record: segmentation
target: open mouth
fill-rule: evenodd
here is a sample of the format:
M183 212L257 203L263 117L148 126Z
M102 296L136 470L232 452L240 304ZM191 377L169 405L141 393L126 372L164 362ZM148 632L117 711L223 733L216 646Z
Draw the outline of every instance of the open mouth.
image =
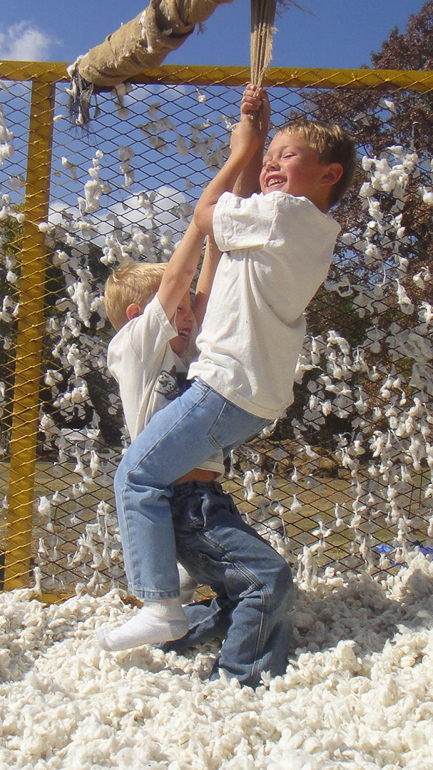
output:
M267 188L271 188L275 186L279 186L285 184L285 178L279 177L272 177L266 180L266 184Z

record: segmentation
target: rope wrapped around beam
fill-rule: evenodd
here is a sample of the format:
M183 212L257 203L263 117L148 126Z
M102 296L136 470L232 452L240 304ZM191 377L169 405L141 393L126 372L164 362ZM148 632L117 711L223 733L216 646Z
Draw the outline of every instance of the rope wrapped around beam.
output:
M158 67L169 53L181 46L192 32L197 24L202 24L214 11L218 6L234 0L150 0L149 4L142 13L107 37L103 43L89 50L87 54L79 58L69 69L71 80L70 97L71 95L70 110L77 118L76 122L84 124L89 121L89 105L94 92L112 89L147 69Z
M114 86L124 82L140 72L159 66L168 54L179 47L192 32L196 24L200 24L210 17L217 6L233 0L151 0L146 9L131 21L123 25L113 34L108 36L103 43L91 49L78 63L79 74L86 80L98 86Z

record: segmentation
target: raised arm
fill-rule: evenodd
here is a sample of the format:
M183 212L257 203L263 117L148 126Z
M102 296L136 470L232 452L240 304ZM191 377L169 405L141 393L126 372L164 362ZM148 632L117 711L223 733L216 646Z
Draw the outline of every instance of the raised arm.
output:
M241 109L241 119L233 132L231 140L231 151L229 157L224 165L205 189L200 197L195 209L194 220L198 228L208 235L213 235L212 219L215 206L220 196L227 191L232 192L240 175L248 168L249 164L257 162L257 155L262 148L266 137L267 127L262 126L262 121L251 118L252 107L250 102L248 108ZM260 88L253 100L256 107L254 111L258 113L263 103L263 92Z
M260 145L252 159L241 173L236 181L233 192L240 197L250 197L253 193L260 192L260 174L262 170L266 138L269 130L270 114L270 105L267 93L261 89L258 95L254 86L250 83L246 88L244 92L241 104L241 115L246 114L253 120L259 122L259 128L262 140Z
M221 255L221 253L217 247L213 238L208 235L206 246L205 253L196 288L195 296L192 308L195 316L198 328L201 326L205 313L208 300L212 286L215 274Z
M158 296L162 306L168 318L172 321L180 301L188 290L195 275L204 240L204 234L197 227L192 220L183 237L172 256L164 272L158 292Z

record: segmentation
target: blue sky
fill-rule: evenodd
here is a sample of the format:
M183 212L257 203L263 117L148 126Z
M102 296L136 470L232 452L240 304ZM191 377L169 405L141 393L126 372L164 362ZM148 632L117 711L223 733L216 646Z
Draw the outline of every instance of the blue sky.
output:
M394 26L404 31L410 14L417 14L424 5L424 0L328 0L298 0L310 13L294 8L284 13L276 22L278 30L274 38L273 66L292 67L308 67L357 68L363 64L369 65L371 52L378 51ZM0 59L38 60L71 62L99 43L123 23L133 18L147 5L147 1L131 0L121 3L104 0L76 0L72 3L59 0L4 0L0 15ZM231 4L221 5L207 22L205 33L192 35L180 49L166 58L166 64L212 64L245 66L249 64L249 0L234 0Z

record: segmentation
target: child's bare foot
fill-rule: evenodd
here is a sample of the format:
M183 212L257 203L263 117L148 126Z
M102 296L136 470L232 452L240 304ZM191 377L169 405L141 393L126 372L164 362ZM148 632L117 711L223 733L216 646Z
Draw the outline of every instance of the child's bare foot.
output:
M188 629L186 617L181 605L179 598L156 602L144 600L143 607L133 617L123 624L110 630L101 628L97 633L98 642L101 648L108 651L119 651L137 647L146 644L152 644L177 639L185 635Z

